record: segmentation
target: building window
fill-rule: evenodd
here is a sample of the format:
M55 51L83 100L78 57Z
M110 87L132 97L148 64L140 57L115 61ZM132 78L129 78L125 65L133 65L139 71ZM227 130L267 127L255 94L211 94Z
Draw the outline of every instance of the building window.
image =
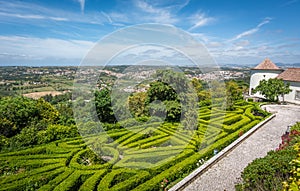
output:
M267 75L263 75L264 79L266 76Z
M300 100L300 91L297 91L296 89L295 96L295 100Z

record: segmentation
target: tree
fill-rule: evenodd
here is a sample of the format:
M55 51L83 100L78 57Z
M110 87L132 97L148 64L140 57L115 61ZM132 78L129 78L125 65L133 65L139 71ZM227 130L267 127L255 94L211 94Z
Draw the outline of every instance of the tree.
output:
M59 113L51 104L43 100L44 99L34 100L29 98L18 96L20 97L7 97L0 99L0 134L1 134L7 137L11 137L19 133L24 127L34 126L40 129L46 128L47 124L51 124L57 122Z
M95 103L97 115L100 121L100 122L105 123L105 122L110 123L114 123L117 121L114 115L111 103L111 91L107 88L103 88L102 90L98 91L95 92Z
M145 92L138 92L129 97L128 101L130 112L134 115L132 116L139 117L144 116L146 114L146 110L145 109L146 105L145 102L147 97L147 93Z
M268 79L270 80L261 80L258 86L254 89L254 93L258 92L264 96L267 99L271 101L277 101L279 100L279 96L280 94L283 98L283 102L284 100L284 95L287 94L292 91L289 87L291 85L288 83L284 83L282 79L272 78Z
M155 100L165 101L167 100L169 101L174 100L178 100L178 96L176 92L171 86L164 82L159 81L155 81L150 84L150 88L148 89L147 94L146 103L148 104Z
M193 78L191 81L192 84L196 92L198 97L198 101L200 101L207 100L211 98L211 95L209 91L205 90L204 86L205 86L204 84L205 82L199 79Z
M235 81L229 81L227 82L226 83L226 94L227 98L226 102L227 104L227 108L231 109L229 110L233 109L234 102L237 100L239 100L243 98L242 91L243 91Z

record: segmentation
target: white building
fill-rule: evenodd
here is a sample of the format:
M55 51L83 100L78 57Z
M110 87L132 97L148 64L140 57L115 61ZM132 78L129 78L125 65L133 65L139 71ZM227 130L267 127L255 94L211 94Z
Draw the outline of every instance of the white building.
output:
M269 59L265 59L264 61L252 69L251 70L251 74L249 91L249 95L253 97L261 98L265 98L263 96L258 93L253 94L252 92L255 87L258 86L260 81L264 79L267 80L271 78L278 78L283 79L284 82L290 84L290 88L293 91L289 93L284 96L284 100L288 102L293 103L300 104L300 68L289 68L285 70L282 69L278 67ZM282 96L278 99L282 100Z

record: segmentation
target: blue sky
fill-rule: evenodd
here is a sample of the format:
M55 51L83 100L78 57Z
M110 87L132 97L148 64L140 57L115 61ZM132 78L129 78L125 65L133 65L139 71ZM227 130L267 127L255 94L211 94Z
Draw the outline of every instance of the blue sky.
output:
M255 65L268 56L273 62L292 63L300 63L300 0L188 0L84 0L53 0L49 1L25 0L20 1L10 0L0 0L0 65L33 65L37 66L48 65L78 65L82 59L98 40L112 32L121 28L137 24L150 23L171 24L187 32L200 42L204 44L217 63L228 63L248 65Z

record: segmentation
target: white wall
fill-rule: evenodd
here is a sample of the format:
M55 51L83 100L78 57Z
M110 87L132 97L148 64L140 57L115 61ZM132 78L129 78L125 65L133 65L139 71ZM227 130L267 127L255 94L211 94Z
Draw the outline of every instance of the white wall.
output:
M296 90L299 91L300 91L300 82L289 82L290 84L290 89L293 89L291 90L293 91L288 94L284 95L284 100L291 103L300 104L300 100L296 100L295 98ZM279 99L281 101L283 100L281 96Z
M260 81L264 79L267 80L271 78L275 78L283 71L281 70L251 70L250 84L249 91L249 95L263 98L265 97L258 93L254 94L252 94L251 90L258 86Z

